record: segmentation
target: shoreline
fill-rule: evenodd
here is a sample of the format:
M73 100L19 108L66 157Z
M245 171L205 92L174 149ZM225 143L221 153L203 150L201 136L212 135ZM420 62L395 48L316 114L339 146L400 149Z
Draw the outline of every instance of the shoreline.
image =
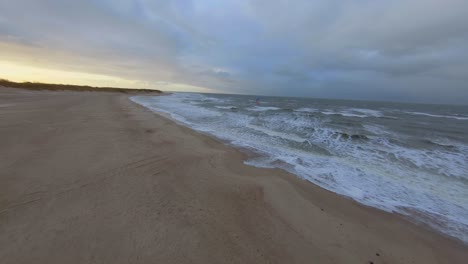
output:
M175 124L192 130L199 134L207 136L229 147L236 149L245 155L242 161L243 164L257 168L270 169L278 169L292 175L317 187L330 192L336 195L350 200L357 203L358 205L384 212L393 215L397 215L409 223L414 224L426 230L453 240L465 246L468 246L468 242L457 236L444 232L444 230L435 228L438 226L446 225L446 223L439 222L431 223L431 219L426 216L421 216L421 218L415 218L415 216L422 215L421 213L408 207L402 206L398 208L400 210L392 210L361 202L350 196L336 192L311 181L297 173L281 166L274 166L270 167L253 164L250 160L259 157L270 157L270 154L254 147L250 147L240 144L235 144L232 139L223 138L218 136L215 132L207 130L199 129L193 124L185 120L184 117L180 120L167 111L149 106L145 106L144 101L138 101L139 97L147 96L151 97L154 95L146 95L140 96L136 95L134 96L129 96L129 100L138 105L154 113L175 123Z
M468 257L466 245L411 223L402 217L360 204L279 169L256 168L243 163L247 154L212 137L188 128L131 101L127 95L69 92L17 92L0 89L0 104L14 104L2 108L0 137L3 147L0 151L0 259L2 263L34 262L38 263L91 262L122 263L126 262L201 263L211 262L224 263L461 263Z
M456 237L451 236L431 227L430 225L423 222L419 222L409 216L395 211L391 212L361 203L348 196L342 195L322 187L282 168L273 168L259 167L245 163L249 158L261 155L254 149L238 146L225 139L219 138L209 132L199 131L190 127L187 125L173 118L167 113L154 111L147 107L146 107L131 99L132 95L127 98L138 107L150 112L173 123L178 126L215 141L216 143L221 144L238 152L242 156L241 161L243 165L259 169L281 171L280 177L290 180L298 180L309 186L304 188L317 188L332 195L345 199L351 202L356 206L360 207L365 210L369 210L381 214L387 215L391 217L395 217L403 222L414 226L423 230L423 232L428 232L452 241L460 246L468 248L468 244ZM154 95L141 95L144 96L156 96Z

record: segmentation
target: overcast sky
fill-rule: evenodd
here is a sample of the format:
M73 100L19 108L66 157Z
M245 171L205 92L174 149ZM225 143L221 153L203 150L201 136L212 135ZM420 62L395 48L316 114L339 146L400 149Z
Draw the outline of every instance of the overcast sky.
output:
M62 80L80 80L91 85L100 84L99 79L126 85L165 89L181 87L194 90L269 95L304 96L330 98L385 100L468 104L468 0L251 0L175 0L171 1L135 0L0 0L0 71L0 77L8 78L21 67L49 69L48 76L65 72L76 77ZM24 80L34 75L24 73Z

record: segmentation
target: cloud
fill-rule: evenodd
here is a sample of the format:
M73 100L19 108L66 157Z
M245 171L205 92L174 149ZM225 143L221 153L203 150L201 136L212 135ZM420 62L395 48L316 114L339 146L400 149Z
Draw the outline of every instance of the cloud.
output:
M466 103L468 99L468 29L468 2L463 0L397 0L393 1L371 0L348 1L338 0L301 0L292 2L284 0L192 1L188 0L162 1L138 0L41 0L20 0L14 1L0 0L0 60L8 60L35 66L116 76L157 86L158 82L177 83L234 93L264 94L383 100L407 100L440 103Z

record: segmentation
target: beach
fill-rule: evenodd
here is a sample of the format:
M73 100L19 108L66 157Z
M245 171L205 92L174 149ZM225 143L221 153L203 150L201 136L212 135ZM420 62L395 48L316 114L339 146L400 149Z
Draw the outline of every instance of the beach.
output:
M0 87L0 263L320 263L464 263L468 257L468 247L460 242L446 237L409 222L400 216L368 207L323 189L280 169L267 169L244 165L246 155L216 139L179 125L131 101L129 95L115 93L57 91L30 91Z

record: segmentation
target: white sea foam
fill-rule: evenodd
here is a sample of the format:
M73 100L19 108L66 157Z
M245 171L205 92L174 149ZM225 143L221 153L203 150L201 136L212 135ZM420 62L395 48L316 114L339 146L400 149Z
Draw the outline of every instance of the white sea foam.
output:
M419 115L431 117L441 118L445 118L461 120L468 120L468 116L461 116L443 115L432 114L428 113L418 112L405 111L405 113L415 115Z
M237 107L233 106L215 106L216 108L221 109L234 109Z
M358 108L350 108L349 111L354 112L360 113L366 115L364 116L375 117L382 117L383 115L383 113L381 111L368 109Z
M329 110L319 111L323 114L328 115L339 115L347 117L356 117L360 118L375 117L382 117L384 116L382 112L375 110L365 109L351 108L347 108L349 109L339 110Z
M282 108L274 107L255 106L253 107L246 108L246 110L253 111L266 111L275 110L279 110Z
M357 114L350 111L338 111L328 110L324 110L319 112L325 115L338 115L348 117L357 117L361 118L372 117L374 116L371 116L363 114Z
M285 133L272 130L264 128L264 127L249 124L245 126L247 127L258 131L260 131L270 136L274 137L278 137L283 139L290 140L301 143L308 141L306 140L308 139L302 138L293 134Z
M378 125L364 125L364 127L367 131L376 136L381 136L390 135L393 133L389 131L389 130L382 126Z
M294 111L300 112L304 112L313 113L318 112L318 109L314 108L304 107L303 108L299 108Z
M359 114L352 113L352 112L343 111L338 113L341 115L347 117L358 117L360 118L373 117L371 114L371 116L367 115Z

